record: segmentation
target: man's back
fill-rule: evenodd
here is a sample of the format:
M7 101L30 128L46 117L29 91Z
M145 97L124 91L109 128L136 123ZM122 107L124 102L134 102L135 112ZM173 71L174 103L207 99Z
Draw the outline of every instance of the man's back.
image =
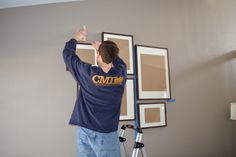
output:
M77 40L71 39L66 45L63 52L63 57L67 67L73 76L80 86L78 89L78 94L74 109L70 120L70 124L78 125L92 130L105 133L110 132L116 131L118 129L118 125L120 112L121 101L126 81L126 66L124 62L118 57L113 62L113 66L106 74L101 67L93 66L82 61L76 56L75 51Z

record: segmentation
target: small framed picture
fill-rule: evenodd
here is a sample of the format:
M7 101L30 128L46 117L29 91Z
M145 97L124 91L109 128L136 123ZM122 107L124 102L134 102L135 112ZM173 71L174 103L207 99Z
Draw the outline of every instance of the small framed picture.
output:
M93 46L89 43L78 43L76 46L76 55L78 55L81 60L86 63L91 64L95 66L97 66L96 59L96 55L97 53L95 48L93 48Z
M168 53L168 49L166 48L152 47L149 46L135 45L137 64L137 78L138 94L138 98L139 100L146 99L171 99L170 83L169 64Z
M114 33L102 32L102 41L103 41L109 40L115 42L119 48L119 55L124 62L126 63L127 67L127 74L134 74L133 61L133 36L131 35L118 34Z
M127 79L126 85L124 90L124 94L123 94L121 107L120 116L120 120L133 120L135 119L134 110L135 106L134 105L134 80L130 79Z
M86 63L91 64L94 66L97 66L96 57L97 57L97 53L96 48L95 50L92 46L92 44L88 43L80 43L76 44L76 54L82 61ZM68 69L66 66L66 70L68 71Z
M167 126L166 109L166 105L163 101L163 103L150 103L146 104L142 103L139 104L138 109L139 127L142 128L147 128L158 127Z

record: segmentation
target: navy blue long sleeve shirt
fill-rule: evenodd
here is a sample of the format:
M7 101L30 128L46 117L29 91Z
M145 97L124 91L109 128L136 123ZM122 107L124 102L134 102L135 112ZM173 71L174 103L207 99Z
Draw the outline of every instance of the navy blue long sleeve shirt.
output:
M110 132L117 131L118 127L120 112L121 102L126 82L127 77L126 70L127 72L126 65L122 59L118 57L113 63L113 67L106 74L99 66L93 66L84 62L75 54L77 41L75 39L71 39L71 40L67 42L63 51L63 55L64 61L67 67L74 78L79 84L80 86L74 108L70 119L69 124L81 126L95 131L106 133Z

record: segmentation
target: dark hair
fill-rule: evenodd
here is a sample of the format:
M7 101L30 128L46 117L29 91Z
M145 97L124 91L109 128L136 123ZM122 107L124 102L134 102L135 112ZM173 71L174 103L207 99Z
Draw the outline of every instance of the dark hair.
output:
M103 62L107 63L108 64L114 61L117 57L119 52L119 48L118 47L114 42L108 40L103 42L102 41L101 45L100 45L98 50L100 55L101 55Z

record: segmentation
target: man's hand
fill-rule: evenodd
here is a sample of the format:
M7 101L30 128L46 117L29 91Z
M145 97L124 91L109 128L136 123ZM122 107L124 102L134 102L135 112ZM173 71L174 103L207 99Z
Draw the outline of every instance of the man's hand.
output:
M86 30L86 26L83 26L83 28L78 30L74 33L74 37L73 38L78 41L81 42L86 42L86 38L87 34Z
M93 41L92 44L93 47L97 50L98 50L101 43L102 42L97 41Z

